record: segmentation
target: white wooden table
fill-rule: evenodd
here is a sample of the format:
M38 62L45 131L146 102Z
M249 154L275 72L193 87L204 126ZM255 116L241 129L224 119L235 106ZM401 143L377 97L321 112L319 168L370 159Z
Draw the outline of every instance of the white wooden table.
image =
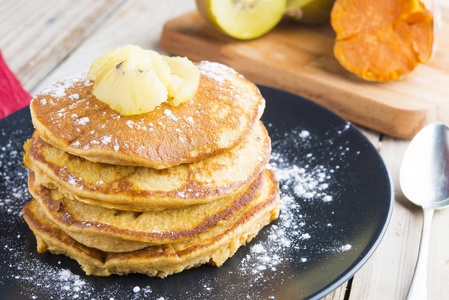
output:
M0 0L0 48L8 64L21 81L25 88L33 94L52 82L68 75L87 70L93 60L110 50L126 44L136 44L146 48L161 51L158 44L163 24L172 18L196 8L193 0L57 0ZM404 299L411 280L417 255L422 221L422 213L420 208L414 206L407 201L399 189L398 176L400 163L409 141L395 139L364 128L359 128L375 146L384 160L392 176L395 186L395 198L394 210L389 227L383 240L371 259L357 272L353 278L330 294L324 299ZM436 300L449 298L449 209L435 212L430 243L428 279L429 297Z

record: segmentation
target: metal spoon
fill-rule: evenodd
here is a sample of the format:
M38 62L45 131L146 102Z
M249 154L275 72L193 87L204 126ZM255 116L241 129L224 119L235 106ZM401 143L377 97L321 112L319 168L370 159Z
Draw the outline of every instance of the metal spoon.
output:
M426 285L427 277L427 261L430 229L434 210L443 208L449 205L449 127L442 123L433 123L423 128L415 137L411 142L405 154L401 165L400 174L400 184L404 195L413 203L423 208L424 217L420 245L418 257L413 277L406 300L427 299L427 289Z

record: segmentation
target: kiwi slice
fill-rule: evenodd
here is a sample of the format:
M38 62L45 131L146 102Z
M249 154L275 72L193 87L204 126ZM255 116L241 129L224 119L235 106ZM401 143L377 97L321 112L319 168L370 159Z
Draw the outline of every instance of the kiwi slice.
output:
M287 0L196 0L198 10L203 17L213 25L234 38L245 40L257 38L265 34L278 24L285 12Z

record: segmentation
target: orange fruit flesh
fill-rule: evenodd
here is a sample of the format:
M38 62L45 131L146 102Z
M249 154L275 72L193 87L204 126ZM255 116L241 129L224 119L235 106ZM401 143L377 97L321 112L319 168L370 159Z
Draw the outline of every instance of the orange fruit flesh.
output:
M333 54L346 69L364 79L374 81L387 81L394 80L411 71L420 63L427 62L431 57L433 45L433 14L418 0L380 0L376 1L362 0L336 0L331 15L332 26L337 35Z

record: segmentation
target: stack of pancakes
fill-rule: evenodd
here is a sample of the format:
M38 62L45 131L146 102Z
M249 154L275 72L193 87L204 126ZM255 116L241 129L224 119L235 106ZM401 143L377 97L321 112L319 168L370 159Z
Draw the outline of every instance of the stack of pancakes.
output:
M148 113L131 116L122 116L92 95L92 85L83 74L56 82L34 97L30 107L35 131L31 139L26 142L24 160L26 166L31 169L28 182L33 199L23 207L24 218L36 236L39 252L49 251L64 254L78 261L86 273L101 276L135 272L161 277L206 263L219 266L240 247L252 239L262 227L278 217L279 211L278 185L272 172L264 169L269 159L271 150L270 139L260 119L266 104L256 86L230 68L217 63L203 62L197 64L200 71L200 83L195 98L176 107L165 103Z

